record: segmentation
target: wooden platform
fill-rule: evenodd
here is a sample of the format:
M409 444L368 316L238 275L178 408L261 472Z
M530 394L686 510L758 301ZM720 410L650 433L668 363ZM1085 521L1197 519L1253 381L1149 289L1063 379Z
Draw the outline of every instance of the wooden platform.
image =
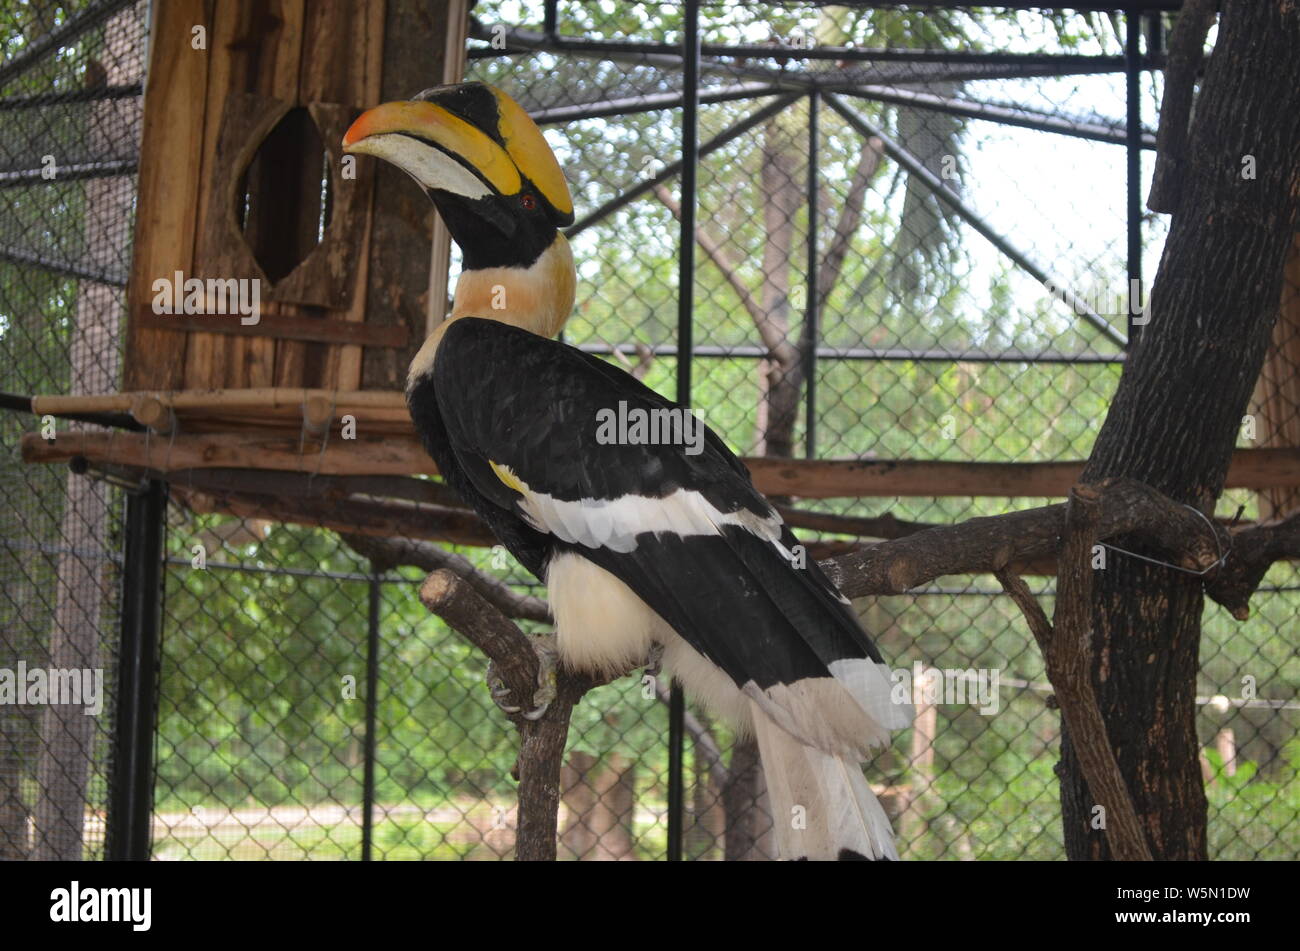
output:
M233 390L148 391L90 396L37 396L32 405L37 415L127 413L146 428L140 433L86 426L61 430L52 441L35 432L22 436L22 458L29 463L72 463L125 479L160 478L171 483L174 497L192 510L319 526L346 533L415 538L469 545L493 545L495 539L472 511L433 477L438 471L418 442L401 391L271 388ZM930 527L888 515L860 519L804 509L799 499L985 497L1037 499L1063 498L1082 472L1083 461L1013 463L894 459L795 460L746 458L756 486L769 497L793 500L781 508L788 524L802 531L814 558L838 553L861 544L843 539L893 539ZM1300 449L1249 449L1236 451L1226 487L1256 491L1294 491L1300 484ZM1050 573L1053 565L1025 566L1036 573Z
M157 391L89 396L37 396L32 403L36 414L127 412L151 430L143 433L76 430L48 442L33 432L22 439L23 459L35 463L67 462L78 455L89 462L158 471L236 468L331 475L434 475L438 471L418 442L400 391L334 391L293 388L262 388L241 390ZM756 485L766 495L810 499L881 497L966 497L1063 498L1082 470L1083 460L1017 463L891 459L797 460L746 458ZM1257 491L1300 487L1300 449L1237 449L1226 486Z

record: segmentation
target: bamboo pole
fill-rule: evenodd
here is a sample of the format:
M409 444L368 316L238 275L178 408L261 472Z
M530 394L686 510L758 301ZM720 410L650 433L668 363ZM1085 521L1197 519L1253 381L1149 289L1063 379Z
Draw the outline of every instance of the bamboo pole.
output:
M169 472L177 469L236 468L346 475L404 475L436 472L436 468L414 437L360 435L354 440L332 439L322 448L313 447L304 451L298 432L262 432L180 435L170 439L131 433L61 433L53 442L46 442L37 434L26 434L22 444L26 462L66 462L79 455L88 461Z
M303 401L301 408L303 427L307 433L316 436L322 436L327 433L333 420L337 418L336 405L330 398L321 394L314 394Z
M140 424L161 435L169 435L177 430L177 419L173 410L156 397L148 394L139 394L132 402L130 413Z
M247 408L265 411L281 409L296 412L310 399L323 399L338 407L406 411L405 395L399 391L375 390L354 390L350 391L288 387L266 387L262 388L165 391L148 391L93 395L42 395L33 397L32 405L34 413L57 415L73 413L130 412L136 400L153 399L173 410L194 410Z

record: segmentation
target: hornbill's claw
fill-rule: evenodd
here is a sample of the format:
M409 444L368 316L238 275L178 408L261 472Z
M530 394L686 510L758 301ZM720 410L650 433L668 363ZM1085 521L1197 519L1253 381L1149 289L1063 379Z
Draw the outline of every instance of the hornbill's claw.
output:
M492 701L507 715L520 715L529 720L537 720L543 716L557 695L557 653L553 644L554 636L530 636L529 641L538 657L538 686L532 697L532 709L524 712L522 707L508 702L512 695L510 690L504 683L495 662L488 662L487 681Z
M492 700L506 715L513 715L519 713L521 708L506 702L511 695L509 688L505 686L504 682L494 661L489 661L486 678Z
M656 677L660 674L662 667L662 659L664 652L664 644L657 642L652 642L647 655L646 663L644 667L644 674L652 677Z
M552 635L529 637L538 659L538 689L534 692L532 700L534 709L523 714L525 719L536 720L543 716L557 695L557 662L558 654L555 645L556 638Z

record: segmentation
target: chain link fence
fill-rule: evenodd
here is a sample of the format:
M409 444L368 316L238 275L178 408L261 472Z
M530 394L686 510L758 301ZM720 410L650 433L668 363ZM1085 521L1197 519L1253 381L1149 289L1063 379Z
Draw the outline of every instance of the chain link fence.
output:
M0 285L0 393L105 393L117 389L121 359L120 328L129 266L147 19L143 4L0 3ZM20 434L35 428L30 417L7 412L0 415L0 665L10 677L0 688L0 858L94 858L104 856L121 587L122 493L109 485L56 469L24 465L19 456Z
M568 175L580 219L569 232L579 273L578 306L565 337L672 395L680 359L692 361L691 405L741 456L1025 462L1086 459L1121 374L1125 340L1142 327L1144 292L1130 302L1130 277L1154 275L1166 220L1132 212L1125 183L1131 150L1142 151L1146 197L1161 88L1162 17L903 6L702 3L693 347L680 352L677 323L680 191L683 11L679 3L500 3L472 6L467 77L499 84L538 118ZM154 858L510 858L514 844L514 734L487 696L485 659L418 603L418 582L452 550L461 568L535 598L546 593L500 549L339 535L313 526L228 517L172 504L168 509L152 843ZM146 21L140 5L66 3L45 23L20 6L0 71L0 186L9 212L0 223L0 369L5 393L107 392L116 388ZM918 720L866 768L909 859L1055 859L1063 856L1055 773L1060 728L1038 651L1018 612L989 578L956 578L902 596L859 601L858 610L889 663L913 686ZM103 855L119 601L122 493L107 482L20 463L17 443L33 418L6 412L0 533L3 665L103 668L105 704L100 717L59 716L60 707L0 706L0 850L6 857ZM1206 603L1199 713L1213 858L1295 858L1300 852L1295 632L1300 580L1293 563L1272 568L1243 623ZM636 674L594 691L576 708L562 784L561 857L656 860L668 849L667 691ZM766 858L772 850L755 746L693 708L686 717L684 854L691 859ZM818 558L913 530L1050 502L973 486L947 495L785 501L800 536ZM1242 429L1241 447L1300 446L1300 310L1290 305ZM1218 514L1265 520L1300 506L1296 493L1228 492ZM93 24L44 50L35 38L68 30L83 15ZM1141 61L1125 60L1129 27L1142 28ZM1126 123L1130 81L1139 95L1142 129ZM526 630L546 630L532 601L518 611ZM1050 613L1054 578L1028 579ZM78 174L41 176L44 155ZM1287 294L1300 296L1300 269L1293 254ZM68 802L86 803L84 822L69 821Z

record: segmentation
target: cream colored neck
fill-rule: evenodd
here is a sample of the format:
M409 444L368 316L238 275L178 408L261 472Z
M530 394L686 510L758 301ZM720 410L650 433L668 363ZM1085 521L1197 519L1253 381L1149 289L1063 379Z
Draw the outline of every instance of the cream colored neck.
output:
M487 268L463 272L458 281L451 314L428 337L411 363L408 375L408 388L432 367L438 344L452 321L468 316L500 321L548 338L556 337L567 321L574 303L576 278L570 246L561 233L550 246L529 268L505 267Z

